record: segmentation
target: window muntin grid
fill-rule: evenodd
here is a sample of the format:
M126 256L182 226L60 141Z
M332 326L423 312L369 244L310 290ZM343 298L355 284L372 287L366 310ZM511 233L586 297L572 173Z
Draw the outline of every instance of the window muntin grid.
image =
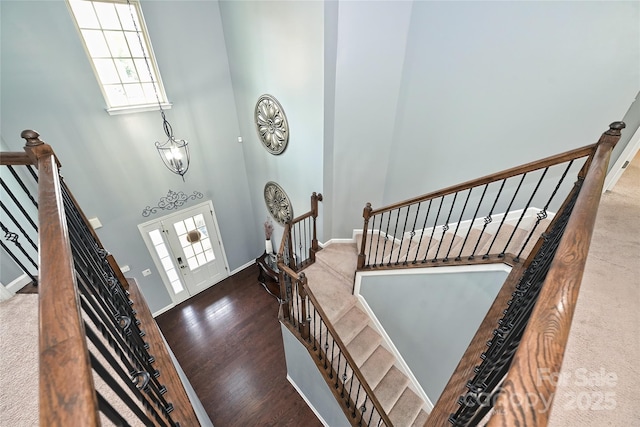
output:
M169 280L175 295L185 290L180 279L172 259L167 248L161 233L160 229L156 229L149 232L149 236L160 260L164 270Z
M208 230L202 213L174 223L174 228L186 258L187 263L191 271L215 260L215 256L212 248ZM200 239L191 243L188 239L188 232L196 230L200 232Z
M119 0L68 0L72 12L101 87L110 111L134 107L156 107L158 100L166 106L167 100L159 75L138 1L131 0L131 10L127 3ZM149 62L149 67L145 61L145 56Z

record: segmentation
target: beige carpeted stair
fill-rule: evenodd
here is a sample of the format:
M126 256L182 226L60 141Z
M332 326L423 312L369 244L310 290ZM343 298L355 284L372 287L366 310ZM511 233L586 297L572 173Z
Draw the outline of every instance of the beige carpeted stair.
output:
M317 254L316 263L305 270L309 286L341 339L345 344L349 353L360 369L365 379L388 414L395 426L422 426L428 414L425 410L425 402L413 391L409 388L409 379L396 365L396 358L382 344L384 340L374 327L369 317L358 305L357 299L352 293L353 282L355 274L357 255L356 244L331 244ZM372 419L372 424L376 424L377 420Z

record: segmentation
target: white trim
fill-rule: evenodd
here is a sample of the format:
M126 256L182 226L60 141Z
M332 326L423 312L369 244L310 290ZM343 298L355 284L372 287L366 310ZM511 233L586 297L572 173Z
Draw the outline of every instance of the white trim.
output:
M326 427L331 427L323 418L320 414L297 385L291 377L287 374L286 378L298 393L301 396L308 406L317 417L320 422Z
M615 185L625 169L622 168L625 162L630 162L636 155L640 148L640 128L638 128L617 160L605 178L605 181L603 187L603 193L606 191L610 191Z
M230 272L230 276L235 274L251 266L256 264L256 260L252 260L241 266L237 268Z
M178 304L213 286L231 275L229 265L217 220L212 200L208 200L203 202L169 213L161 217L150 220L138 225L138 229L142 239L169 295L173 304ZM185 289L180 293L185 292L187 296L178 298L175 293L167 276L163 266L157 255L155 248L148 235L143 229L151 225L159 224L185 212L185 211L205 208L209 208L211 214L213 225L217 234L222 257L223 266L225 275L222 279L206 288L199 290L192 295L189 294L189 291L182 277L180 279ZM171 253L171 247L168 241L166 240L167 248ZM172 260L176 259L172 253Z
M395 356L397 363L397 367L410 379L410 388L424 400L425 404L424 409L429 413L433 408L433 403L428 396L416 378L389 336L371 308L360 293L362 277L367 276L415 275L439 274L490 271L504 271L508 273L511 271L511 267L506 264L482 264L480 265L456 266L445 266L434 268L388 270L361 272L356 272L354 284L354 294L363 310L368 314L372 324L377 331L383 338L383 346Z
M333 238L335 239L331 239L324 243L319 242L319 246L323 248L332 244L345 244L354 243L355 241L352 237L351 239L347 238Z
M407 363L403 359L399 350L397 349L370 307L362 295L358 294L356 296L360 305L368 315L375 330L382 336L384 347L393 354L396 360L395 364L409 379L409 387L426 403L423 407L427 413L430 413L433 408L433 404L420 384L413 374Z
M7 285L6 284L6 289L14 293L18 292L20 290L27 285L32 281L30 277L25 273L22 274L22 275L15 279Z
M173 303L173 302L168 305L153 313L152 314L152 315L154 318L168 311L176 306L177 305Z
M149 104L129 106L123 106L106 108L106 111L111 115L118 115L134 113L154 111L160 111L160 108L157 103L153 104ZM163 110L167 110L171 109L173 103L165 102L161 104Z

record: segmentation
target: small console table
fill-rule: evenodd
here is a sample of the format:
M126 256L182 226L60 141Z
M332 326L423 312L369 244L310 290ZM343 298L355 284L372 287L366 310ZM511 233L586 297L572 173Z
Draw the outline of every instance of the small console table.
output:
M256 259L256 262L259 267L260 273L259 271L258 281L270 295L274 296L279 302L280 300L279 271L277 265L277 261L275 257L265 252L265 253Z

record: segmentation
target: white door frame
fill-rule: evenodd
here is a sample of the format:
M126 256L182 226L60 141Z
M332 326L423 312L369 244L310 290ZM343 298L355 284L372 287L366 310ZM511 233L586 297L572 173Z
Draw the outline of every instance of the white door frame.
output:
M147 248L162 281L169 294L174 305L178 304L193 296L189 294L187 287L181 274L179 274L180 279L185 290L184 292L186 295L180 296L176 295L171 285L170 281L160 260L157 255L155 248L148 235L144 230L148 226L164 221L168 221L173 216L185 210L197 209L198 208L208 207L211 213L215 230L217 234L221 251L220 256L227 274L226 277L230 277L230 270L226 254L212 200L204 202L181 209L138 225L139 231ZM174 265L179 272L179 267L175 262L176 258L175 254L172 254L172 258ZM171 251L171 246L167 245L169 250Z

